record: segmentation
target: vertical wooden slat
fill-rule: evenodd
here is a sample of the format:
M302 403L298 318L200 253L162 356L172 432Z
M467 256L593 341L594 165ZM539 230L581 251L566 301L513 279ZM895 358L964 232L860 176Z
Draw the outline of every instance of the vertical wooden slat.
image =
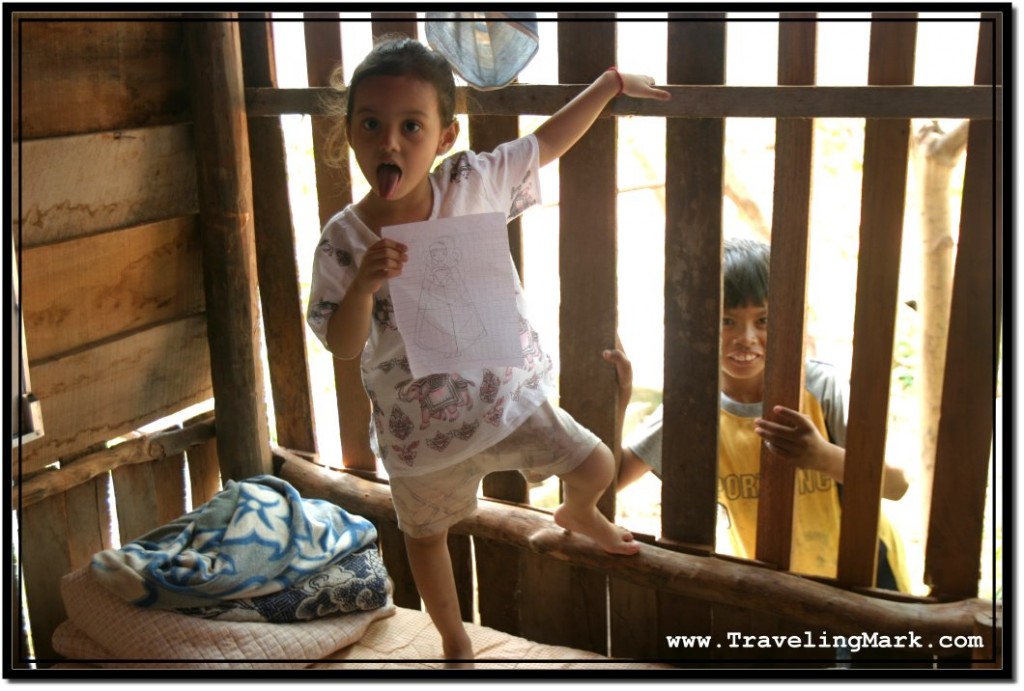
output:
M516 635L520 629L517 607L521 566L519 562L521 552L514 547L485 539L474 538L473 542L477 557L476 564L478 603L481 624ZM492 151L500 144L519 137L518 117L495 117L468 116L470 149L477 152ZM529 503L528 485L522 474L517 471L501 471L485 476L482 483L483 496L523 503ZM515 218L508 226L510 251L521 280L523 275L522 218Z
M76 529L69 534L69 567L73 570L88 564L95 553L112 547L112 519L110 509L110 478L107 472L106 472L65 492L68 524Z
M260 330L252 214L251 170L241 69L238 24L228 15L202 15L203 21L187 21L185 30L191 105L194 120L204 281L213 386L217 416L217 443L224 477L238 479L271 472L271 459L260 350Z
M71 571L68 525L64 494L57 494L25 507L20 516L19 527L21 538L21 560L24 570L25 597L28 603L28 614L32 630L32 639L36 660L54 660L56 656L51 641L53 631L67 616L60 594L60 581L62 576Z
M603 439L609 447L615 447L617 387L613 368L608 367L601 357L602 349L614 347L617 327L617 256L616 219L617 197L616 155L617 124L615 118L600 118L560 160L560 250L559 267L561 286L560 324L561 344L560 398L562 407L578 421ZM615 23L590 21L585 25L572 21L575 15L565 14L559 26L559 82L589 84L615 61ZM614 515L614 492L603 498L602 510L609 516ZM613 19L614 15L586 13L589 19Z
M212 439L189 448L186 452L189 470L191 499L191 509L197 508L208 501L222 489L219 464L217 453L216 440Z
M890 387L910 131L910 119L866 120L860 234L849 415L837 579L844 585L873 586L876 574L878 530ZM868 80L871 85L913 84L916 24L913 13L876 15L872 23Z
M1001 120L973 121L969 125L963 197L949 325L949 330L926 551L925 580L939 596L956 598L977 596L986 487L995 412L995 382L1001 318L1002 217L995 211L1001 208L997 171L1001 171ZM975 84L1001 84L1001 73L995 67L1002 64L1001 16L985 13L981 21L975 78Z
M343 67L341 26L338 12L311 12L304 14L304 30L307 71L307 80L310 87L329 86L332 74ZM331 119L321 116L311 116L316 186L321 225L352 202L351 175L347 157L342 165L335 167L325 165L325 148L328 133L335 122ZM348 146L343 140L339 145Z
M561 284L560 323L561 343L560 406L597 435L613 450L618 447L615 419L617 388L613 370L600 358L602 349L614 346L617 326L616 255L616 209L617 205L616 146L617 125L614 118L600 118L560 160L559 269ZM607 579L600 573L578 569L565 564L544 564L541 568L548 573L559 571L567 578L568 591L553 589L546 593L542 606L549 620L563 620L568 628L563 634L578 647L607 653ZM558 28L558 78L560 83L589 84L616 61L616 27L613 13L586 13L587 24L579 24L580 15L562 12ZM610 518L614 518L614 491L610 488L599 501L599 509ZM586 615L566 609L575 600L587 603Z
M417 38L416 12L371 12L372 26L372 32L374 39L389 34L403 34L413 38Z
M265 327L267 352L278 443L287 448L314 453L316 449L314 418L305 340L305 322L301 305L295 242L288 189L285 142L280 118L250 118L248 122L250 155L253 168L252 185L256 257L260 296ZM276 87L276 80L270 13L242 13L240 25L245 86L250 87Z
M155 489L157 525L163 525L179 517L185 513L186 505L184 454L175 454L164 458L155 460L150 463Z
M710 651L706 649L692 648L668 648L667 637L680 635L685 636L707 636L713 629L712 606L707 602L657 590L657 619L655 628L659 659L700 661L710 659Z
M666 125L665 345L662 517L662 531L664 538L712 549L715 542L719 395L719 329L721 310L721 276L724 120L671 118ZM725 84L725 22L723 13L670 13L668 28L668 83L673 84Z
M595 651L606 655L608 638L606 596L605 588L595 589L585 579L589 575L581 569L568 566L565 562L532 552L524 553L521 563L523 570L519 603L522 636L533 641Z
M474 618L474 610L473 606L474 596L472 545L470 535L448 533L447 544L452 564L462 621L473 622Z
M520 562L520 551L512 546L474 536L473 540L476 557L476 575L478 587L478 606L481 625L514 635L521 635L520 613L520 574L523 568ZM509 571L516 572L510 575Z
M782 119L776 121L775 177L769 299L772 327L767 338L763 414L768 419L774 418L773 409L777 404L798 410L803 386L803 342L804 338L813 129L813 119ZM758 560L774 564L784 570L789 569L794 505L795 467L761 448L756 554ZM812 21L814 13L784 13L780 15L778 84L783 85L809 85L815 83L816 24Z
M371 414L370 403L362 383L359 359L343 360L332 358L336 391L342 452L342 462L345 467L376 473L376 459L370 448L369 427ZM311 117L316 184L321 226L352 202L351 175L347 157L339 167L328 166L325 162L328 134L335 123L329 118ZM341 34L337 13L307 13L304 28L306 47L307 75L309 86L329 86L333 71L343 66ZM339 141L338 146L347 146L347 142Z
M153 475L152 463L142 463L122 466L114 469L112 475L119 531L120 543L124 545L160 525L157 509L157 493Z
M656 631L652 631L652 622L658 622L658 595L654 589L636 585L623 579L611 578L609 582L610 596L610 656L618 658L647 659L658 658L660 653L659 642L665 639L659 639Z

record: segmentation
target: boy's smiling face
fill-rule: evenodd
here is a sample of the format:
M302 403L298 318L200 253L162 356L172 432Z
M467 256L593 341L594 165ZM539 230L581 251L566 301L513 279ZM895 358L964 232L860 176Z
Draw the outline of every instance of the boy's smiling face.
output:
M768 305L749 305L724 309L722 317L720 362L722 377L722 389L729 397L741 402L757 402L762 400L768 317Z

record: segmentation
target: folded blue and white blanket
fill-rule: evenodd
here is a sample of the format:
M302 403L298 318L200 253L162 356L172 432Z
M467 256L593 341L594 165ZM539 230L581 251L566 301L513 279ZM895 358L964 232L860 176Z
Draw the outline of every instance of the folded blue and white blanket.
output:
M222 601L259 598L297 585L377 541L374 524L329 502L302 497L288 482L267 474L237 482L229 481L223 490L197 509L115 550L109 549L94 555L91 566L97 580L121 598L138 606L171 609L209 606Z
M311 620L339 614L378 609L388 604L391 587L387 572L377 547L370 545L315 574L277 592L254 598L223 600L215 604L203 607L177 608L178 613L210 620L244 622L290 623Z

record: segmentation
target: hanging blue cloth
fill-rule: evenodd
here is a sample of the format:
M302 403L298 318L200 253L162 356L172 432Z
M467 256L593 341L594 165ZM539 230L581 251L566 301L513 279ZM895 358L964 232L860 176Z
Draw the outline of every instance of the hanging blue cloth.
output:
M431 48L445 57L457 73L470 85L481 90L499 89L511 82L536 54L539 44L535 12L426 12L426 37Z

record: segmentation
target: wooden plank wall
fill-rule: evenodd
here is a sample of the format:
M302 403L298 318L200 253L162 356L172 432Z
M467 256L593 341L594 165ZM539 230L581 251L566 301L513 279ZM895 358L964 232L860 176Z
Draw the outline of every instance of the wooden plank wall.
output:
M56 21L24 21L15 24L14 33L22 60L14 92L20 96L13 155L14 198L21 200L14 235L21 262L25 334L33 383L42 405L46 436L22 448L18 461L24 474L211 396L198 235L194 152L181 64L181 26L175 22L82 22L67 18ZM130 98L136 87L150 99ZM71 108L68 98L89 101ZM119 69L110 69L111 61L121 60Z
M36 657L53 658L49 635L65 615L58 588L60 576L87 563L94 554L181 514L186 508L187 480L194 503L201 503L220 488L219 466L212 439L187 453L191 478L185 478L185 452L179 451L144 463L120 466L104 449L106 442L212 396L197 206L195 151L183 59L182 24L168 13L133 16L170 21L129 21L91 12L86 22L81 14L14 15L13 27L13 198L15 202L14 246L19 255L25 337L34 390L41 402L46 435L14 450L13 471L19 487L32 478L64 477L67 488L34 501L17 496L20 555ZM121 534L112 534L116 513Z

